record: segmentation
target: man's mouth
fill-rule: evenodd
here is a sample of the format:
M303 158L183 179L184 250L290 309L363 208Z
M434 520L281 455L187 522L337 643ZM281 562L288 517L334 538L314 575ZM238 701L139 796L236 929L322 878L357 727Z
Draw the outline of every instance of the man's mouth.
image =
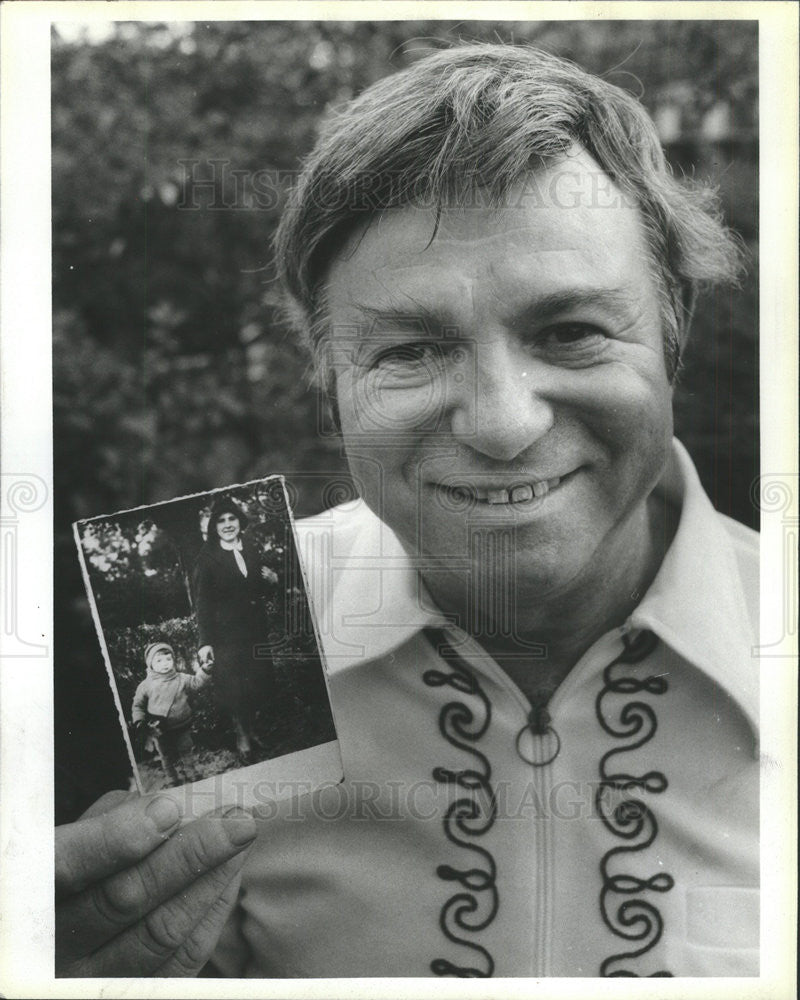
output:
M461 502L467 501L495 506L522 504L542 499L559 486L572 472L546 479L528 480L495 484L488 481L479 485L461 481L452 484L444 483L438 484L438 488L446 492L452 501Z
M525 502L546 496L549 491L559 485L561 477L554 477L547 480L541 480L528 483L521 483L507 488L499 487L475 490L475 498L480 502L484 502L492 505Z

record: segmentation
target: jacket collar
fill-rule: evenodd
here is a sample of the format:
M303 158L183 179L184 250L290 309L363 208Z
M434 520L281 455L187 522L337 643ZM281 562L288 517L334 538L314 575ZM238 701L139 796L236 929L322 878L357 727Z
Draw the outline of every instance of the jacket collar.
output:
M377 517L360 498L296 523L298 545L328 671L332 674L388 654L425 626L446 621L426 593L413 561L393 531Z
M703 490L691 459L683 446L676 439L667 467L657 490L680 510L680 520L675 537L653 582L629 620L630 627L650 629L686 660L704 672L738 703L757 736L759 728L758 666L754 654L757 642L751 622L753 599L747 600L731 534L725 524L727 519L717 513ZM756 534L735 524L732 530L751 535L755 544Z
M726 527L703 491L690 457L680 443L675 440L670 460L657 490L682 511L677 531L659 571L627 625L652 630L678 654L711 677L742 709L754 732L758 733L758 687L756 661L750 656L755 643L734 549ZM298 542L329 674L385 656L425 626L448 624L445 616L434 606L418 576L414 559L407 554L396 535L359 499L297 523Z
M219 544L220 548L226 551L232 551L236 550L241 552L243 548L243 543L240 535L233 541L229 542L221 538L219 540Z

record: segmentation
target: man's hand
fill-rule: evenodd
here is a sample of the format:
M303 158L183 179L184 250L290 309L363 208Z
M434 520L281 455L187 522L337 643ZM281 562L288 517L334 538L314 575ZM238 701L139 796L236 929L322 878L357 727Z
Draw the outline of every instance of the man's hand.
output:
M206 668L214 664L214 651L212 645L205 645L198 650L198 659L201 667Z
M103 797L77 822L56 828L55 845L56 927L56 976L76 977L193 976L206 964L237 897L243 862L257 831L252 817L238 808L203 817L180 828L178 807L166 796L130 796L119 791Z

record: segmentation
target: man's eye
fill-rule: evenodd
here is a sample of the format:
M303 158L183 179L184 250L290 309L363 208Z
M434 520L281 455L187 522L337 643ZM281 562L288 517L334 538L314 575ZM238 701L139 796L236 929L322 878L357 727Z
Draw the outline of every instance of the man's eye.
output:
M561 323L547 328L539 333L536 338L536 344L546 350L583 349L588 349L599 346L605 339L605 334L599 327L586 323Z
M441 361L441 351L434 345L427 343L411 343L394 346L379 353L372 361L371 368L382 372L401 373L405 372L416 373L430 369L437 369Z

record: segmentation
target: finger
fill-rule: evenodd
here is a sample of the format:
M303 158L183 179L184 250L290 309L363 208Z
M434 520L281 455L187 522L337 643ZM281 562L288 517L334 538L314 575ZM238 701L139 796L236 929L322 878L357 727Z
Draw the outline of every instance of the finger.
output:
M212 905L199 923L168 961L153 973L158 977L186 977L196 975L209 960L215 949L222 931L238 898L241 882L241 869Z
M105 944L102 948L86 958L66 965L62 975L82 977L121 977L152 976L160 968L167 964L213 907L239 873L244 862L244 855L240 854L195 881L187 889L148 913L142 920Z
M80 819L87 819L107 812L134 798L139 798L139 793L117 789L106 793L81 814Z
M199 878L229 861L251 843L256 833L255 820L245 812L239 811L234 815L203 818L187 825L150 855L132 867L112 875L62 903L57 914L57 934L62 956L68 961L91 953L173 897L183 892Z
M78 892L108 875L131 866L149 854L178 828L181 813L174 801L165 796L145 797L135 796L111 811L55 828L55 885L57 898Z

